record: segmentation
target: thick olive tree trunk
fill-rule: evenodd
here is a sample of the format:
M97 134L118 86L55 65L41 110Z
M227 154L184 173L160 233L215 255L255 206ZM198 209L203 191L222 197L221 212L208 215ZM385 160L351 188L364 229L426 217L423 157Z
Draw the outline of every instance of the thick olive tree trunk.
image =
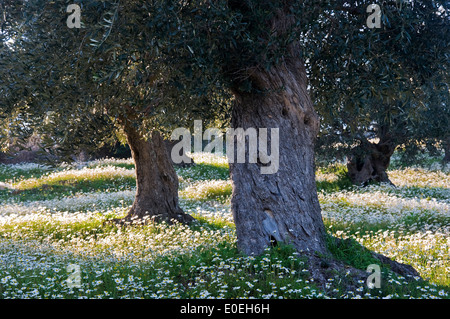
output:
M230 163L230 170L233 187L231 203L237 232L238 248L246 254L259 254L267 247L276 242L285 242L293 244L297 249L312 253L317 252L323 253L327 251L324 239L325 232L316 190L314 163L314 142L319 126L318 117L314 110L307 91L306 72L302 61L298 59L286 59L282 64L272 67L271 71L255 70L250 74L253 85L268 93L253 93L235 92L235 102L232 113L232 128L254 129L267 128L269 138L271 128L279 128L279 168L275 174L261 174L262 161L259 157L257 163ZM246 159L249 155L249 147L246 147ZM235 146L235 159L238 154ZM271 148L269 139L267 149Z
M240 84L238 79L232 89L235 96L231 124L234 129L267 129L267 145L261 145L261 139L257 144L257 151L270 146L270 152L277 151L272 142L271 129L279 128L278 169L270 174L263 174L261 169L268 165L264 150L256 155L251 153L249 144L245 148L246 162L238 162L238 148L235 144L234 151L233 158L230 164L230 171L233 187L231 206L236 228L238 249L247 254L261 254L266 247L282 241L294 245L296 249L308 257L311 274L315 282L324 285L330 277L348 270L356 280L364 280L368 277L365 271L346 266L330 257L325 238L326 234L317 195L314 164L314 144L319 128L319 119L315 112L307 90L307 79L304 63L298 56L299 51L298 43L293 43L288 48L289 54L269 70L256 67L240 70L241 79L250 80L254 89L250 93L239 90ZM293 24L287 12L279 11L272 22L273 31L280 33L284 32ZM416 271L409 266L401 266L399 272L417 275ZM227 149L231 143L227 139ZM272 160L276 157L271 155Z
M366 185L372 181L388 183L393 184L390 180L387 173L387 168L389 167L390 159L395 149L395 146L388 143L381 142L377 144L373 144L369 143L356 149L353 155L348 158L347 167L349 176L353 184L358 185Z
M166 221L170 223L173 219L184 223L189 222L194 219L189 215L185 214L179 205L178 198L178 178L172 164L171 159L164 142L159 133L154 132L149 140L145 140L137 130L131 126L125 126L124 130L130 147L135 164L136 172L136 182L137 188L134 202L126 217L121 221L143 220L146 216L157 221Z

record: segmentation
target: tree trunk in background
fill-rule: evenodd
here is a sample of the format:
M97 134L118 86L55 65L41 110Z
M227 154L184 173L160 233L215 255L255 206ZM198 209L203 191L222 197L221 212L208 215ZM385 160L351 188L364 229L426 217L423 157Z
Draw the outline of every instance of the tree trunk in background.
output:
M145 140L136 129L130 126L125 126L124 130L131 150L136 170L136 182L137 186L135 199L132 207L123 221L140 220L147 216L157 221L164 221L171 222L172 219L185 223L192 221L194 219L189 215L185 214L179 205L178 198L178 177L173 167L171 159L163 140L159 133L153 132L151 139Z
M325 242L325 232L316 190L314 162L314 143L319 127L319 122L308 94L305 68L300 58L287 59L269 71L257 70L251 73L251 82L261 90L269 90L269 93L251 93L235 92L235 102L233 107L231 124L233 128L256 128L268 128L267 136L271 137L270 128L279 128L279 170L273 174L261 174L262 160L258 157L257 163L230 163L230 172L233 185L233 190L231 202L233 215L236 226L238 248L246 254L259 254L274 241L292 243L299 251L327 253ZM249 155L249 148L246 146L246 160ZM270 149L270 138L266 148ZM235 145L235 160L237 150Z
M390 180L387 173L387 169L389 165L391 157L395 149L395 146L386 142L381 142L377 144L368 143L355 149L353 155L349 157L347 165L349 177L354 185L367 185L370 181L383 182L393 184Z
M443 142L443 146L445 154L443 160L444 164L450 163L450 137L446 137L448 138L444 141Z

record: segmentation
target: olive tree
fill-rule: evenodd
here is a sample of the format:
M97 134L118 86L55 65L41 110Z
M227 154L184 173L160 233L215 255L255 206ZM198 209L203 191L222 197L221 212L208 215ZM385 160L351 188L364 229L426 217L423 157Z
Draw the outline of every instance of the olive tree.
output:
M395 148L405 148L409 157L419 149L416 145L428 143L433 140L444 140L448 134L449 114L448 110L449 92L448 81L450 29L449 18L449 4L445 1L383 1L380 5L380 28L369 28L366 22L368 15L365 9L369 6L371 1L358 1L358 7L354 2L346 1L347 5L341 10L334 8L322 12L321 22L323 27L306 35L303 42L313 48L308 53L310 75L313 99L322 120L321 132L317 149L321 154L329 157L347 156L349 176L355 184L365 184L372 180L380 182L390 182L386 171Z
M162 136L170 137L169 133L174 126L187 125L200 113L205 120L214 118L218 111L228 106L220 87L212 85L189 90L177 80L181 65L165 60L163 51L168 49L161 47L155 34L147 31L152 19L145 8L146 1L129 1L125 4L100 1L79 1L81 12L80 28L69 28L67 8L69 1L29 1L5 1L4 6L6 20L1 52L3 68L0 88L4 93L2 97L2 123L4 127L4 141L9 136L25 138L29 134L38 132L43 138L45 147L55 147L60 156L74 153L87 147L95 148L117 130L125 136L135 162L137 187L135 200L131 209L123 221L151 217L157 220L189 222L193 219L183 212L178 203L178 179Z

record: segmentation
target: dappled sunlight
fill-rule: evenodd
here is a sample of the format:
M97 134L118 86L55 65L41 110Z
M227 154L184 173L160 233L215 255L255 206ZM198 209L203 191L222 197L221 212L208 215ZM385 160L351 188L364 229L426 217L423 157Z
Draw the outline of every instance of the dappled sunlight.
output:
M218 180L209 180L205 181L198 181L191 184L179 193L180 195L189 199L202 200L215 199L224 201L228 199L232 192L232 187L230 181Z
M37 178L32 178L26 179L13 185L17 189L22 189L22 190L42 187L45 185L59 185L74 184L78 182L87 181L94 182L94 181L110 179L121 179L134 178L135 174L134 170L110 165L110 166L91 168L86 167L79 169L69 169L48 174L48 175Z
M392 170L391 175L398 187L383 184L348 188L340 169L317 172L319 199L326 228L334 237L353 239L367 248L414 267L428 282L412 287L399 277L387 277L394 290L385 295L366 290L363 281L357 291L343 291L331 279L323 289L318 287L309 279L307 267L295 253L290 252L280 257L277 249L269 250L262 257L245 257L237 253L235 229L229 201L231 196L231 180L222 172L228 168L223 156L190 153L198 165L177 169L180 180L180 206L197 220L191 225L156 223L125 228L103 223L108 219L123 217L130 208L135 196L135 187L121 190L119 185L134 177L134 171L126 165L132 165L131 160L99 160L63 169L45 169L39 177L32 177L25 166L20 167L22 178L15 186L35 185L37 191L32 197L29 193L13 194L11 189L0 190L0 293L3 298L235 298L322 298L331 295L341 298L410 298L448 298L450 282L448 276L450 269L450 205L447 186L448 173L423 171L414 179L410 169ZM61 192L51 199L37 186L51 183L87 181L101 180L98 189L75 192ZM82 288L75 290L65 284L68 263L78 264L83 271ZM37 166L31 164L28 169L36 171ZM292 262L298 263L295 269L290 266ZM52 194L57 190L46 190ZM188 175L196 170L197 174Z
M388 173L391 180L396 186L419 187L430 188L428 187L437 188L441 188L450 189L450 170L447 170L447 172L437 170L433 170L421 168L407 168L403 169L398 169L389 171Z

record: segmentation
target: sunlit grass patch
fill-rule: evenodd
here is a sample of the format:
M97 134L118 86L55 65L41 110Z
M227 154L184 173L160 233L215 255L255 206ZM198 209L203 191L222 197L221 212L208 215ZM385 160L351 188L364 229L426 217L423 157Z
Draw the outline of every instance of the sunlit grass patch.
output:
M103 158L105 159L99 159L88 162L83 165L89 168L94 168L111 166L123 168L130 170L135 168L134 160L132 158L126 159L125 159Z
M196 152L194 153L188 153L188 156L192 157L195 163L202 164L208 164L212 166L220 167L224 168L228 168L228 160L226 156L224 155L219 155L211 153L203 152Z
M398 261L410 264L427 280L433 283L448 286L450 285L450 279L448 275L450 268L450 260L449 237L450 225L433 230L413 232L409 231L398 232L396 231L384 231L380 230L368 236L360 235L359 242L370 249L374 250Z
M223 215L214 214L207 214L196 212L190 212L188 211L189 214L195 218L198 224L202 225L206 225L214 229L220 229L226 227L233 229L235 228L235 225L231 218L224 218ZM195 223L194 226L192 227L195 227Z
M228 200L232 192L232 187L230 181L217 180L208 180L206 181L198 181L193 183L180 192L180 195L184 197L189 199L202 200L217 200L223 202Z
M132 260L142 258L146 259L174 252L188 252L200 245L214 245L223 241L232 242L229 237L234 235L233 229L222 228L216 231L211 231L209 227L202 226L191 229L190 227L178 223L171 225L164 223L151 223L144 225L136 225L124 228L104 224L105 221L113 217L117 218L125 216L126 210L118 208L103 213L97 212L60 213L38 212L29 215L3 217L0 221L0 238L6 238L14 240L35 240L52 244L55 249L66 252L70 251L77 255L89 255L93 257L101 255L107 258L123 258Z
M421 168L404 168L402 169L391 170L388 172L390 180L397 186L413 187L428 188L439 188L450 189L450 173L441 171L432 170Z
M97 235L111 233L113 229L109 226L102 225L107 218L113 216L121 216L124 211L118 210L113 210L104 215L98 212L80 213L81 212L71 213L66 212L52 213L49 211L37 211L33 214L21 215L11 215L0 220L0 238L6 238L19 241L24 240L32 240L44 243L60 242L68 242L75 238L82 239L89 239L91 236L97 238Z
M377 186L367 187L360 191L354 190L329 193L319 193L319 199L322 209L322 215L326 218L339 222L350 222L354 224L363 224L378 225L378 227L383 227L387 225L394 228L396 224L403 224L408 221L421 222L425 222L430 219L440 220L445 223L450 221L450 203L446 201L442 201L434 199L402 197L395 194L390 194L379 190Z
M37 188L42 188L46 186L61 185L69 185L87 183L97 183L96 185L100 184L108 180L113 180L119 182L124 182L128 180L134 180L135 176L134 170L129 170L122 168L111 166L105 166L107 167L89 168L83 168L79 170L75 169L71 169L53 173L47 175L39 178L29 178L14 184L14 188L22 190Z
M422 277L432 283L445 286L450 291L450 279L448 275L450 268L450 239L448 235L450 232L450 223L443 227L438 220L437 224L409 225L399 224L392 227L389 225L383 228L372 225L345 223L335 223L329 220L325 220L325 224L329 231L333 236L358 243L369 249L389 257L397 261L411 265L420 273ZM357 258L357 251L352 251L356 254L346 255L352 258ZM345 252L339 249L340 253Z
M110 166L105 167L74 169L53 172L42 176L38 178L34 177L28 178L12 184L10 189L0 191L0 200L19 202L32 201L46 201L63 197L74 197L77 193L100 192L106 192L113 188L117 191L131 190L136 186L134 170Z

